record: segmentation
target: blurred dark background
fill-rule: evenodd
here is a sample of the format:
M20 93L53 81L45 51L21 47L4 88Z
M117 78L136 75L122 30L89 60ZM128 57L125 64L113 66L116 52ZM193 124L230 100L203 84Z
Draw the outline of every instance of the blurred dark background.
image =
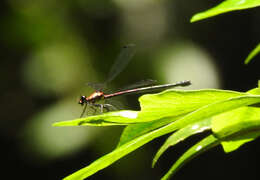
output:
M33 1L27 0L21 1L3 0L0 7L1 21L0 35L1 59L1 128L0 134L1 146L1 162L2 166L1 175L5 179L60 179L87 165L103 155L113 150L119 139L122 127L105 128L91 127L52 127L52 123L59 121L70 120L79 117L82 108L76 103L80 95L88 95L92 90L84 84L88 82L100 82L104 81L109 70L122 46L129 43L137 44L137 53L125 70L110 85L115 89L144 79L155 79L162 83L168 83L183 80L191 80L193 84L189 89L210 88L217 88L241 91L246 91L257 86L259 75L260 60L258 55L249 65L242 64L248 54L258 43L260 39L260 8L232 12L191 24L189 20L194 14L214 6L220 2L205 0L195 1L173 0L157 1L89 0L61 1L43 0ZM176 174L172 179L259 179L258 166L259 158L258 153L260 148L258 139L245 145L237 151L226 155L220 146L200 156L189 163ZM179 144L164 154L155 168L151 169L151 161L157 150L166 138L165 136L148 144L107 168L90 177L89 179L157 179L163 176L180 155L204 136L195 136ZM129 109L138 109L137 95L119 99Z

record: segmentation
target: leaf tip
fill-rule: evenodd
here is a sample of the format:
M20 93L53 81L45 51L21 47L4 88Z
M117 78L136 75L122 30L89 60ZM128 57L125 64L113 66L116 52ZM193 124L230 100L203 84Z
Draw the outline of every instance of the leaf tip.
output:
M51 125L54 127L60 126L59 123L60 122L56 122Z
M51 125L54 127L59 127L66 126L70 126L63 122L56 122Z
M246 59L244 62L245 65L249 65L247 64L249 63L251 59L247 58Z
M194 23L194 22L198 21L196 17L196 15L195 15L191 17L190 22L190 23Z
M152 162L151 167L154 168L156 163L157 162L155 158L154 158Z
M159 152L161 151L158 151L154 157L152 163L152 168L154 168L161 154Z

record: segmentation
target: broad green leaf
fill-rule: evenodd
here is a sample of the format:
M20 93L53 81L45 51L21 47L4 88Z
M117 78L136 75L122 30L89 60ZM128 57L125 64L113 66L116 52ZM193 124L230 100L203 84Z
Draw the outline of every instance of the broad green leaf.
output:
M230 152L237 149L238 148L245 143L253 140L260 135L260 108L258 107L250 106L246 106L221 114L217 116L213 117L212 124L212 129L216 137L217 137L223 140L222 143L223 149L224 147L225 152Z
M246 94L234 91L218 90L213 89L197 90L178 90L172 89L156 94L150 94L144 95L139 98L141 108L141 112L138 113L138 117L143 119L143 121L149 121L161 118L168 117L177 116L191 112L199 108L208 104L226 99L233 97L242 96Z
M126 155L141 146L156 138L174 131L180 128L199 121L224 112L244 106L252 104L259 103L260 101L260 96L252 95L243 96L232 98L219 102L204 106L201 108L191 113L190 113L174 122L160 128L138 137L130 141L115 149L115 150L99 159L93 162L93 163L86 167L65 178L70 180L75 179L83 179L110 165L122 157Z
M208 150L209 149L214 147L219 144L219 140L212 135L209 135L209 136L205 138L201 141L192 147L182 155L170 169L161 179L162 180L166 180L168 179L175 173L184 165L189 161L191 160L200 154Z
M152 166L153 168L155 164L161 155L170 147L184 140L192 135L203 132L203 131L208 130L211 128L211 118L200 121L182 128L176 132L175 132L169 137L156 154L153 160Z
M214 16L224 13L237 10L241 10L255 7L260 6L260 0L226 0L221 3L213 8L209 9L209 10L196 14L191 18L191 22L193 22L208 18Z
M231 98L227 99L228 100L220 101L204 106L193 112L188 114L182 118L178 119L178 121L174 122L175 125L177 129L196 122L200 120L214 116L240 107L258 103L260 102L260 96L258 95L245 95L247 96L243 96Z
M260 51L260 42L250 53L247 57L245 61L245 64L248 64Z
M169 123L178 119L182 116L199 108L208 104L234 97L245 95L245 93L240 93L232 91L216 90L208 90L185 91L175 90L170 90L157 94L150 95L146 95L142 96L139 100L141 104L142 111L138 114L141 119L142 115L149 118L145 121L157 118L159 118L155 121L149 122L150 123L132 124L125 128L121 136L118 146L154 129L161 127ZM171 118L162 118L160 117L171 116ZM165 121L161 120L164 119Z

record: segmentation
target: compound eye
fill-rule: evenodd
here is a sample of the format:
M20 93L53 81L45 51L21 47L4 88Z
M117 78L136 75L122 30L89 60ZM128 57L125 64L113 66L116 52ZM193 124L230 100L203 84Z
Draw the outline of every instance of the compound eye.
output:
M79 102L78 103L82 105L83 105L85 100L85 96L81 96Z

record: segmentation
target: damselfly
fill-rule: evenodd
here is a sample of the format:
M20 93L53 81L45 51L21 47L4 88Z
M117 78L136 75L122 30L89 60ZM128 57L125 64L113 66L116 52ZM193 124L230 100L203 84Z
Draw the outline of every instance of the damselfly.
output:
M126 95L134 93L142 93L158 91L165 89L181 86L187 86L191 84L191 82L189 81L182 81L172 84L157 85L153 85L151 86L152 81L148 81L148 84L147 81L143 87L132 88L124 90L117 91L113 93L109 93L107 94L103 92L104 91L99 88L89 96L81 96L79 102L82 106L85 105L83 109L83 111L80 117L82 117L84 114L88 106L93 107L98 107L100 108L100 112L103 113L104 108L108 110L110 109L114 109L114 105L103 103L105 104L99 103L97 103L101 100L105 100L114 97L122 95ZM112 67L109 73L107 80L104 84L104 85L113 80L126 66L129 62L133 56L135 52L135 45L131 44L130 45L124 46L123 49ZM89 84L89 85L94 86L93 84Z

